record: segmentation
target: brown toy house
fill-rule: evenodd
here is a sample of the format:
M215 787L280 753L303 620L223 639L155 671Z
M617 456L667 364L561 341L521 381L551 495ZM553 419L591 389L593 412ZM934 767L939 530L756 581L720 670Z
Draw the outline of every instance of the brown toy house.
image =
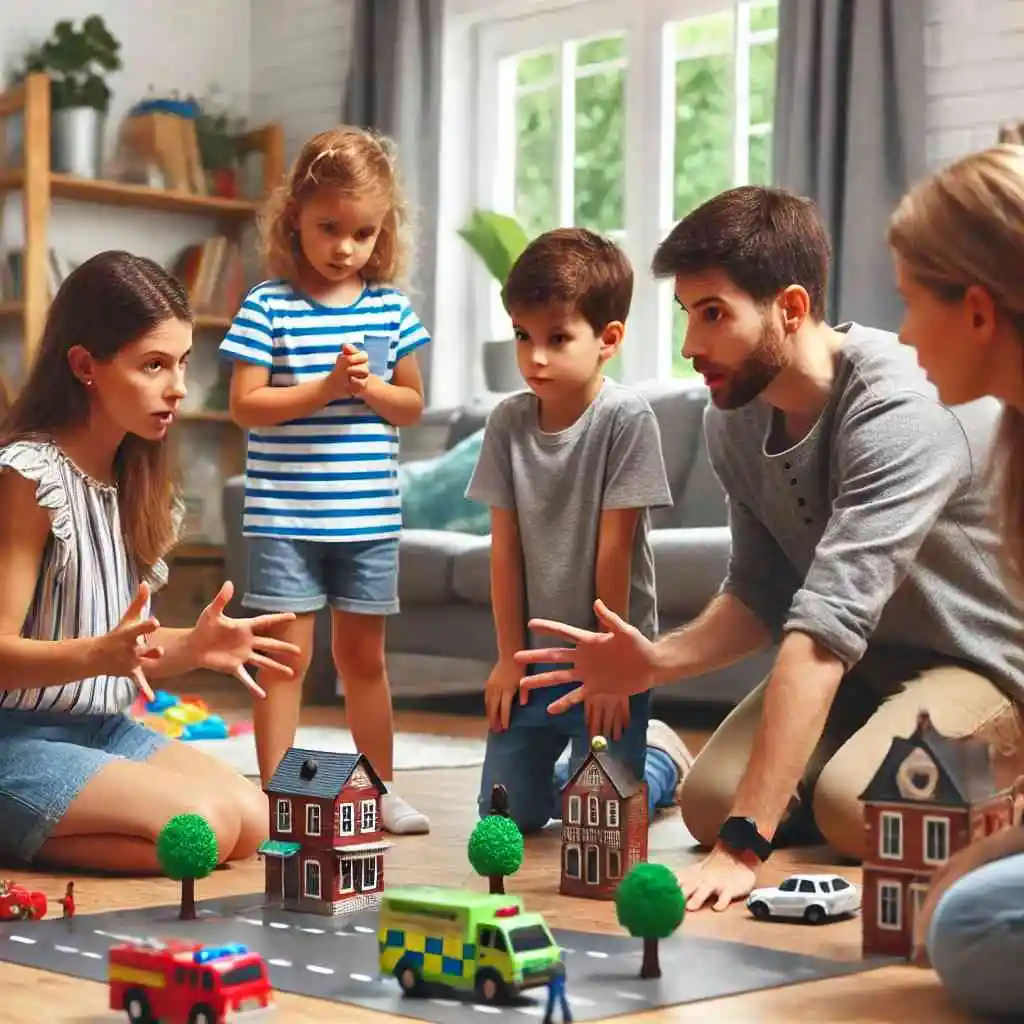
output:
M602 737L593 737L590 751L562 790L562 849L560 893L572 896L611 900L622 878L634 864L646 861L648 849L648 804L646 783L635 779L627 769L607 752L607 741Z
M1021 779L1011 788L997 790L988 743L973 738L953 739L936 731L926 710L921 712L912 736L894 738L885 759L860 798L864 806L867 850L863 864L862 917L864 955L912 956L915 914L920 911L934 872L963 847L1014 823L1020 814Z
M292 910L333 916L377 905L384 886L384 852L391 844L383 840L379 802L386 788L364 755L291 748L284 756L265 791L269 800L270 836L258 850L265 857L267 901Z

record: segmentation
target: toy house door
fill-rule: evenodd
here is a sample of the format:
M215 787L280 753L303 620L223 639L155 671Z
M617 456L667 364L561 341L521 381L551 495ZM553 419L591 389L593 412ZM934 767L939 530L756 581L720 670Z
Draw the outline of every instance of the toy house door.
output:
M915 932L917 916L921 913L929 888L928 883L914 882L909 884L907 895L907 910L904 931L907 940L908 950L912 949Z
M586 845L584 852L584 879L587 885L597 885L601 882L600 871L600 851L597 845Z

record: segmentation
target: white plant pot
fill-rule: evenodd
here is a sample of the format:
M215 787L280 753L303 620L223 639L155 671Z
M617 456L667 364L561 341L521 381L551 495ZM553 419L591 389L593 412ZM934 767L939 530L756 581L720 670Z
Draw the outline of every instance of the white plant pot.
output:
M513 339L487 341L482 345L484 380L488 392L507 393L523 390L524 383L517 364L517 342Z
M101 175L106 114L91 107L74 107L54 110L51 115L51 167L54 172L68 174L83 178L98 179Z

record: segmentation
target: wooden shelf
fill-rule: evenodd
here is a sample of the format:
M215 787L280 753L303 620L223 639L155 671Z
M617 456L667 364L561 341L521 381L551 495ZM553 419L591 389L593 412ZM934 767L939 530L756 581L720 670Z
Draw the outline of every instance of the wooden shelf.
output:
M261 203L240 199L233 199L151 188L146 186L112 181L80 178L70 175L50 172L46 177L50 196L107 205L200 215L237 219L252 218L260 208ZM21 169L0 170L0 191L22 190L25 182L25 172Z
M228 411L216 410L191 410L180 413L178 418L183 421L222 423L234 423Z
M225 553L224 546L200 543L190 543L186 542L171 551L168 557L175 561L212 562L224 561Z

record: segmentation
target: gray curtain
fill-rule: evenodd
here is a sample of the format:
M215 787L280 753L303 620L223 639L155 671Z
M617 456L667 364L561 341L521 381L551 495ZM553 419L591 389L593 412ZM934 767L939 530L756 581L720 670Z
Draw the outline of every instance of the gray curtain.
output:
M777 83L773 145L774 183L813 198L819 204L829 230L834 253L828 311L830 322L853 320L895 331L901 317L885 235L888 218L908 186L925 172L925 121L924 0L780 0Z
M403 184L412 213L415 243L410 279L410 299L428 331L433 331L437 201L439 172L440 92L443 0L356 0L350 73L343 104L343 121L379 131L391 137L397 144ZM427 346L418 353L429 390L432 346Z

